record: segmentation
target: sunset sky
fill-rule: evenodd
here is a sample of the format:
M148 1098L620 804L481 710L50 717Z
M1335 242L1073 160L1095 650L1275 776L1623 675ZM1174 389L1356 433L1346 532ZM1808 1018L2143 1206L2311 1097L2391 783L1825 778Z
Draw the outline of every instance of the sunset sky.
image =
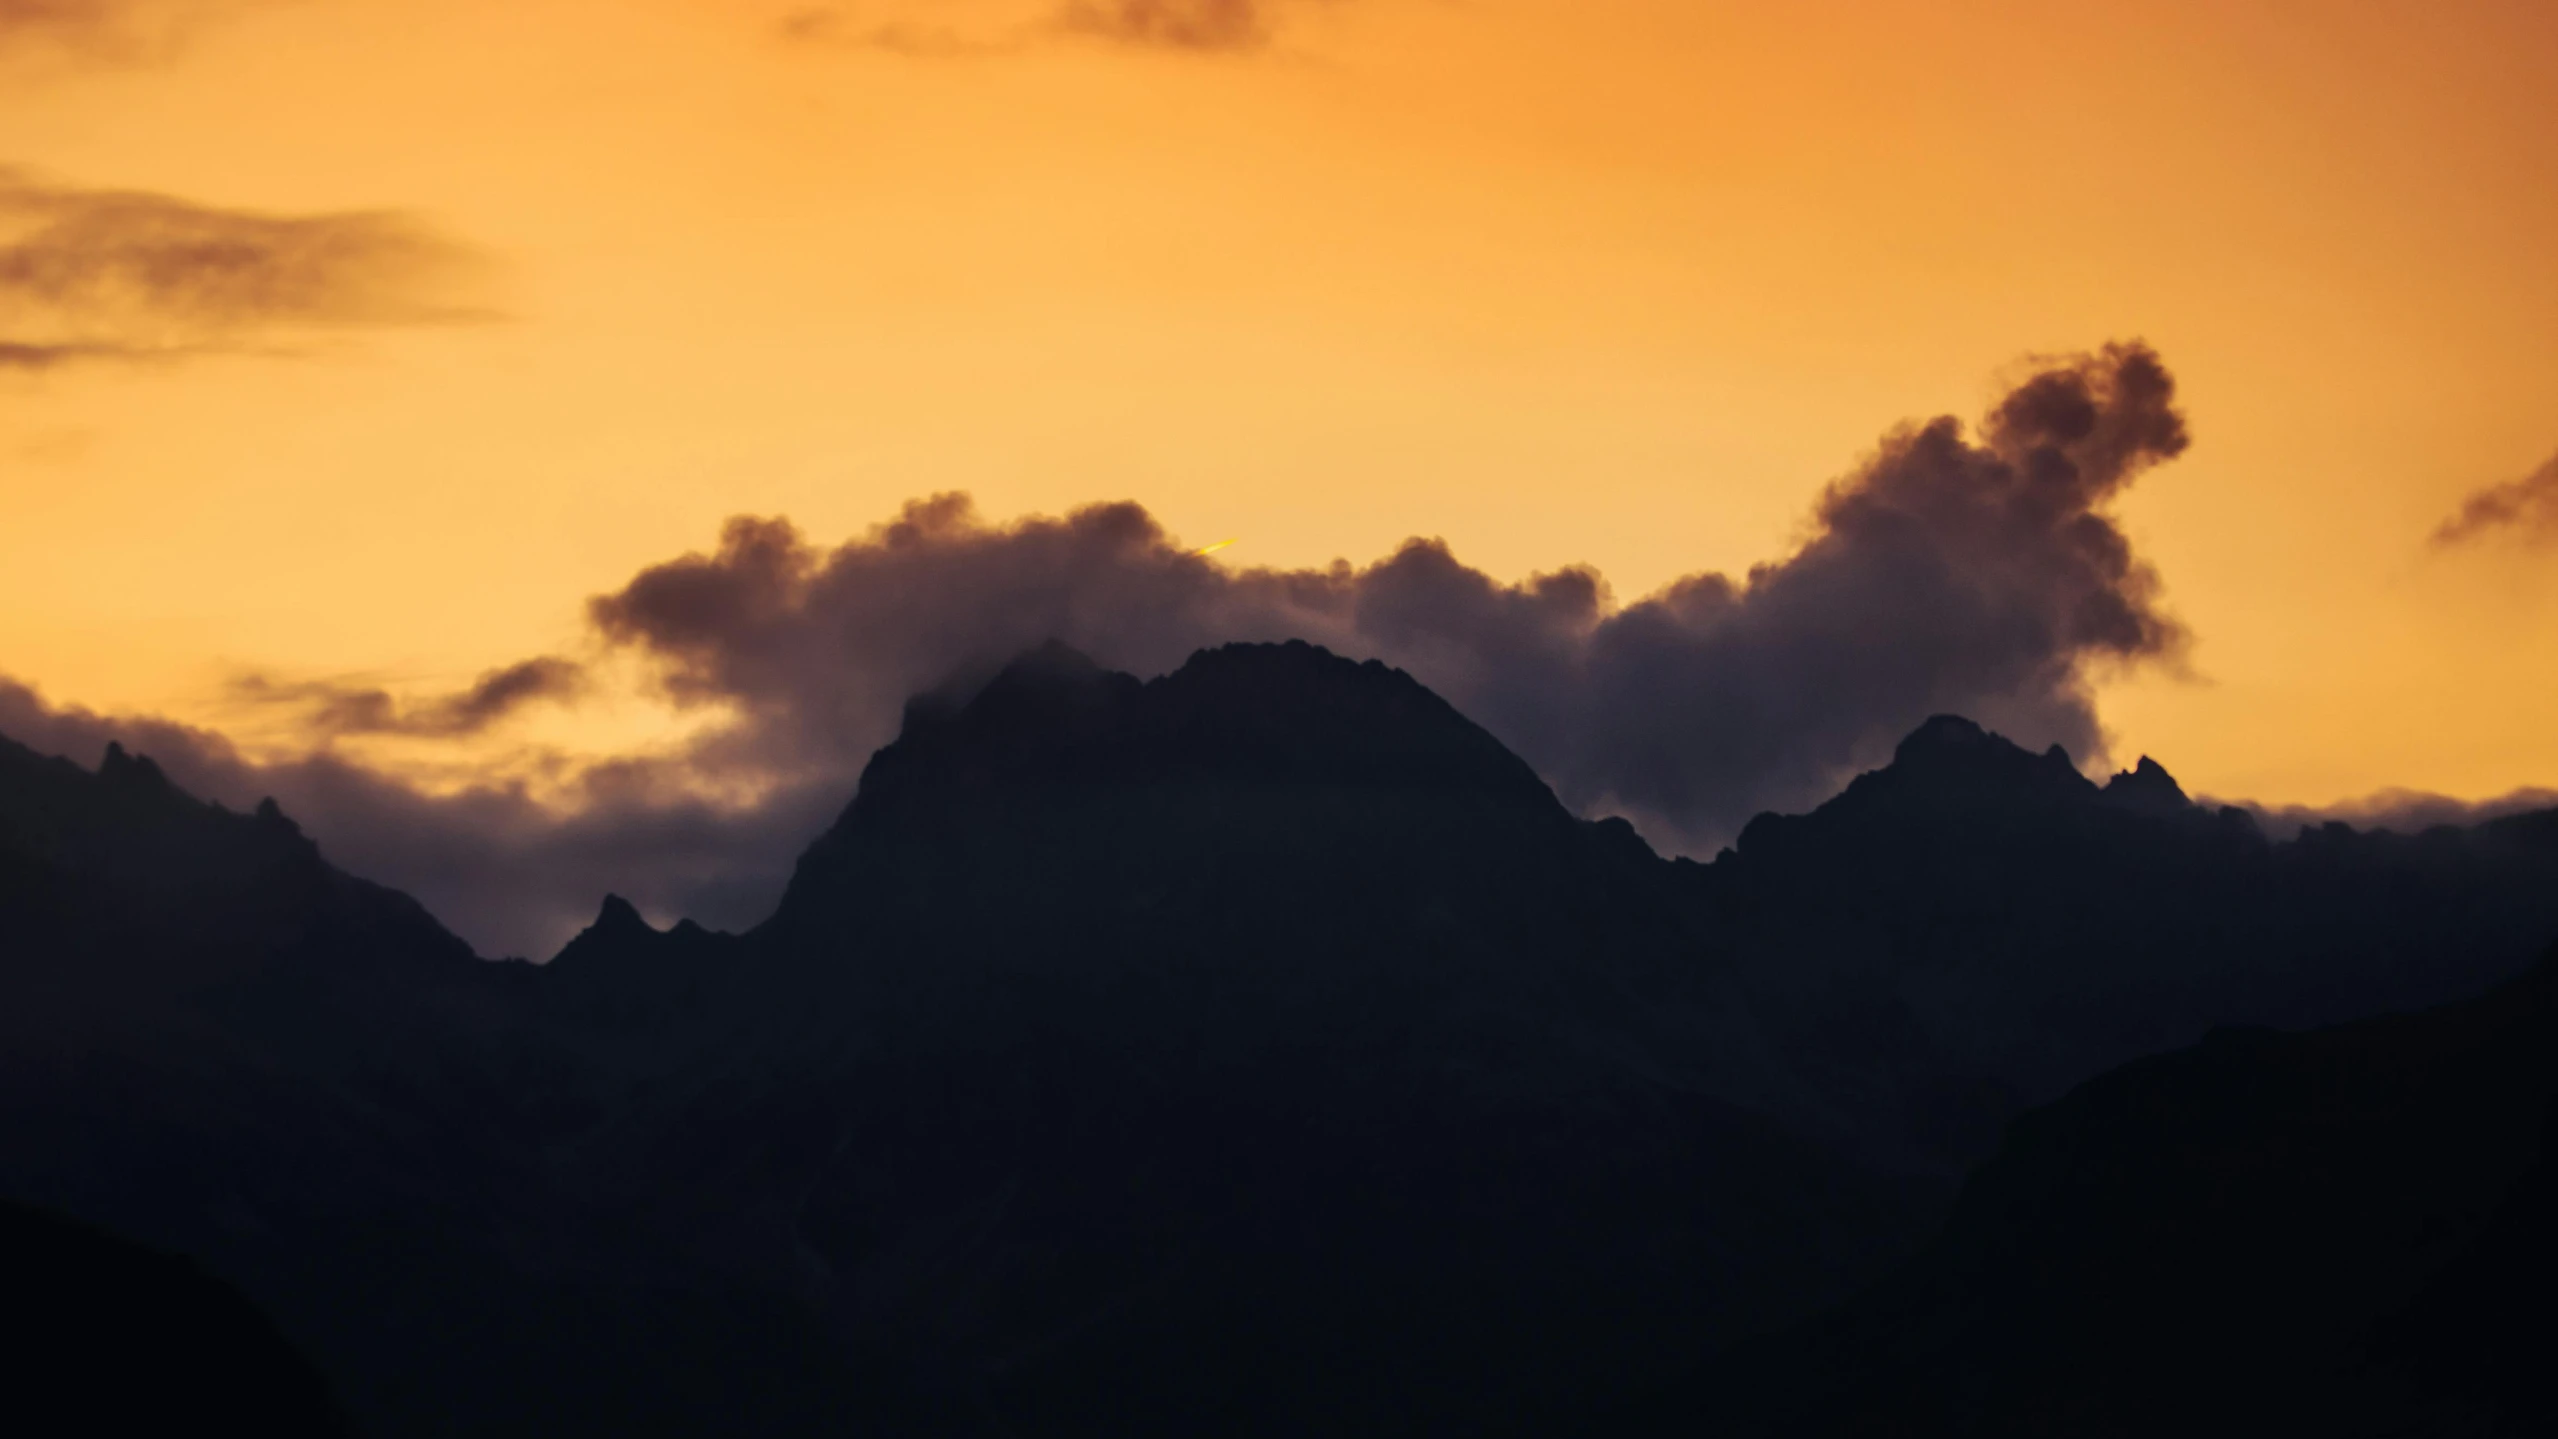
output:
M2033 357L2143 339L2171 370L2193 442L2110 507L2192 639L2182 653L2089 672L2116 762L2154 753L2198 793L2322 805L2396 785L2478 799L2558 776L2558 13L2538 0L1734 4L1713 0L894 0L815 7L701 0L0 0L0 669L59 707L166 715L277 754L334 740L275 696L312 683L434 697L531 656L598 654L587 601L678 555L715 549L730 515L786 516L817 546L862 536L912 498L965 490L990 522L1126 498L1229 570L1375 562L1418 534L1503 581L1586 563L1621 604L1698 570L1741 576L1803 543L1820 495L1904 421L1982 414ZM369 761L432 783L662 745L681 726L626 664L581 698L440 741L371 739ZM144 279L114 248L178 232L291 250L292 283Z

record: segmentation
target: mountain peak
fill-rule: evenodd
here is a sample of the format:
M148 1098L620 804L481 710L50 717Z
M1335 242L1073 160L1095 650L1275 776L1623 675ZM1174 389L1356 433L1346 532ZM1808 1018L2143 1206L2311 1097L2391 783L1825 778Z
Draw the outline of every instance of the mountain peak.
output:
M174 787L158 764L149 757L131 754L119 742L110 740L97 772L99 778L126 789L150 791L171 791Z
M2073 791L2088 787L2065 748L2056 743L2038 755L1962 716L1942 714L1927 719L1897 745L1892 764L1885 773L1922 781L1951 780L1973 787L1985 782L2024 783L2038 787L2056 782Z
M1230 645L1198 652L1175 672L1144 683L1053 646L1013 663L967 702L910 705L904 733L873 758L845 815L804 856L775 922L797 930L838 905L822 897L864 888L865 928L917 866L947 865L933 884L1042 854L1020 883L1050 887L1066 872L1121 864L1134 873L1202 861L1212 851L1269 863L1282 835L1332 855L1362 826L1370 840L1395 825L1519 825L1579 842L1569 815L1528 765L1408 674L1300 642ZM1159 876L1132 884L1148 896L1170 883ZM1101 888L1115 892L1125 878L1115 873Z
M589 932L608 937L618 937L644 931L654 933L636 907L618 894L608 893L602 900L597 917L589 927Z
M1924 721L1898 744L1894 758L1896 764L1923 761L1935 755L1960 753L2006 743L1968 718L1952 714L1937 714Z
M2148 756L2141 756L2134 769L2116 774L2104 787L2104 796L2110 801L2143 811L2174 812L2190 807L2191 800L2168 771Z

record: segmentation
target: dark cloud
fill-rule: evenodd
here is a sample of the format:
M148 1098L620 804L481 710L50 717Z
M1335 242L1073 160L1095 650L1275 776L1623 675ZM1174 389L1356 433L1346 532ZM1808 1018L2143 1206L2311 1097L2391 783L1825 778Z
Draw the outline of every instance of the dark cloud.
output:
M477 734L534 702L571 700L586 690L589 678L581 665L565 658L545 656L488 671L460 692L405 702L382 688L322 680L282 682L254 673L232 683L233 697L256 704L288 709L302 729L320 736L395 734L451 738Z
M590 606L600 639L655 666L668 695L710 721L682 753L578 772L564 797L540 803L519 786L426 797L335 757L257 769L202 734L64 713L0 690L0 731L67 754L95 754L111 734L235 803L273 792L347 866L412 890L483 947L544 954L612 888L656 911L732 926L756 921L915 693L961 684L1050 639L1139 674L1162 673L1217 642L1298 638L1405 667L1516 748L1577 808L1629 814L1666 848L1710 849L1759 810L1813 804L1933 713L1963 712L2020 741L2097 759L2103 742L2087 685L2094 669L2173 653L2182 635L2106 507L2142 469L2185 448L2169 375L2145 346L2124 345L2044 365L2004 399L1975 436L1950 417L1902 428L1821 496L1802 548L1743 577L1697 574L1620 608L1597 573L1578 567L1507 584L1464 564L1439 540L1417 539L1368 567L1228 571L1175 543L1139 505L1098 504L1064 516L990 525L956 494L916 502L869 534L834 547L815 546L783 519L733 518L715 550L654 565ZM482 713L466 696L411 711L359 702L357 722Z
M19 171L0 169L0 354L15 368L36 369L92 358L161 358L269 344L277 336L334 328L450 322L484 315L454 302L479 262L473 252L401 213L370 211L294 216L218 208L150 192L87 189L40 182Z
M2438 547L2451 547L2501 532L2513 532L2532 542L2558 541L2558 455L2522 479L2480 490L2467 497L2458 511L2436 528L2431 541Z
M968 665L987 665L1053 637L1136 673L1162 672L1198 647L1228 640L1301 637L1408 668L1521 751L1577 806L1625 811L1674 844L1710 845L1762 808L1810 801L1933 712L1966 711L2012 735L2093 757L2102 743L2086 684L2091 665L2168 654L2182 634L2158 606L2158 582L2102 508L2146 465L2181 452L2186 441L2167 372L2148 349L2131 344L2045 367L2005 398L1975 441L1951 418L1901 430L1820 500L1813 537L1793 556L1739 578L1699 574L1618 610L1595 572L1570 569L1509 586L1463 564L1439 541L1417 540L1370 567L1229 573L1173 545L1141 507L1125 503L1000 526L982 524L956 495L919 503L869 536L827 551L808 545L785 520L732 520L718 550L651 568L592 608L606 638L654 656L679 701L731 705L741 717L703 749L704 763L783 776L849 773L888 732L905 697Z

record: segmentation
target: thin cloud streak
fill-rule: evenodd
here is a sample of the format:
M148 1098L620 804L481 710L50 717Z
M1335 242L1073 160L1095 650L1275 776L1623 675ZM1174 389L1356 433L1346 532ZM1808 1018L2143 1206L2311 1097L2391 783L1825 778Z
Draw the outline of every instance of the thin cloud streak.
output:
M490 317L457 299L486 263L478 253L407 215L383 210L287 215L217 207L152 192L85 188L41 181L22 171L0 168L0 357L13 369L44 369L82 360L168 359L208 353L275 349L275 337L339 329L453 323Z
M1302 0L1064 0L1050 8L1003 18L981 15L974 22L949 20L947 7L931 21L893 9L883 17L877 6L822 6L799 10L783 18L778 32L788 40L878 51L910 58L943 59L1000 56L1063 44L1095 42L1130 50L1199 55L1242 55L1267 50L1278 35L1284 13L1301 7Z
M258 674L243 675L229 686L232 698L259 706L286 710L305 733L325 737L383 734L455 739L478 735L536 703L569 703L588 691L591 682L582 664L561 657L543 656L488 671L459 692L417 700L402 700L383 688L322 680L280 681Z
M2525 478L2479 490L2466 498L2460 508L2435 529L2430 541L2437 548L2452 548L2500 533L2514 533L2530 544L2558 541L2558 454L2553 456Z
M41 52L82 65L131 65L169 58L201 26L231 12L274 0L0 0L0 54Z

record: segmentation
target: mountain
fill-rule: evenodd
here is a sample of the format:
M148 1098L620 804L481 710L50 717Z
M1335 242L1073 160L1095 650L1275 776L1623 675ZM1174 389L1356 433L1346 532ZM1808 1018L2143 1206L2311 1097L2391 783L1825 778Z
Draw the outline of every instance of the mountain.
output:
M1522 762L1406 675L1296 645L1216 650L1149 684L1053 651L1012 666L964 703L919 703L837 826L811 846L775 916L721 960L735 988L708 1010L752 1040L718 1046L651 1184L687 1214L755 1185L795 1226L761 1241L808 1264L836 1325L895 1358L974 1433L1290 1434L1347 1425L1462 1434L1526 1412L1564 1418L1703 1342L1836 1294L1914 1238L1923 1204L1709 1094L1677 1046L1695 948L1658 860L1566 812Z
M2115 1065L2193 1042L2213 1026L2308 1027L2462 999L2522 970L2558 930L2558 811L2406 836L2330 825L2273 843L2242 810L2194 805L2164 769L2149 760L2101 785L2085 778L2059 749L2035 755L1958 717L1937 717L1905 739L1889 767L1858 777L1837 797L1805 816L1760 815L1712 865L1682 866L1701 931L1715 937L1717 1050L1749 1059L1728 1069L1731 1097L1895 1167L1955 1175L1991 1152L2007 1119Z
M2154 763L2105 783L1947 717L1812 814L1758 819L1712 864L1660 859L1621 821L1582 821L1493 738L1403 673L1294 644L1227 646L1144 682L1052 646L969 690L919 697L764 924L740 935L652 925L618 899L548 966L480 962L407 899L337 872L272 806L241 816L192 801L121 750L96 771L0 747L0 1196L41 1203L194 1260L273 1317L368 1432L1069 1434L1557 1431L1862 1292L1913 1260L2010 1119L2116 1066L2188 1045L2218 1025L2317 1025L2458 999L2515 975L2558 927L2558 815L2406 837L2327 829L2275 844L2239 812L2199 807Z
M150 1433L218 1428L290 1439L322 1439L354 1432L320 1373L286 1343L270 1321L238 1293L177 1256L157 1253L57 1215L0 1201L0 1273L7 1276L6 1303L18 1316L0 1371L13 1428L24 1433L71 1421L81 1432Z
M821 1427L851 1412L832 1347L794 1303L720 1285L688 1288L628 1251L597 1243L566 1147L601 1121L608 1078L542 1021L539 969L482 962L408 898L338 872L272 804L244 816L184 796L149 761L112 748L95 773L0 742L0 1134L0 1192L193 1261L266 1314L321 1370L362 1431L385 1434L551 1432L592 1426L617 1432L708 1432L729 1415L776 1432Z
M0 929L13 953L11 1003L1 1021L21 1044L71 1024L131 1025L138 1014L252 984L332 983L354 968L388 983L472 982L479 967L471 951L408 897L336 871L270 801L252 815L233 814L183 795L151 761L112 745L95 774L0 738Z
M2017 1121L1999 1154L1971 1178L1944 1232L1892 1280L1815 1323L1728 1354L1653 1416L1648 1432L1799 1436L2250 1435L2543 1435L2558 1427L2558 1386L2547 1363L2558 1329L2548 1301L2558 1268L2558 948L2533 973L2465 1003L2309 1032L2218 1029L2196 1047L2128 1065Z

